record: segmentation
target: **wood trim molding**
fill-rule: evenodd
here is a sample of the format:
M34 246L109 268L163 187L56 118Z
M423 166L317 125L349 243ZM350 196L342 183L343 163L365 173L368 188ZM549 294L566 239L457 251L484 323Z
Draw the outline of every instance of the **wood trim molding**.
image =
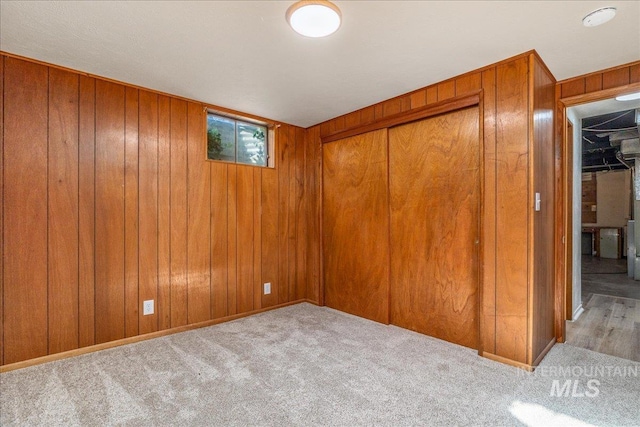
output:
M551 349L556 343L557 341L555 336L547 345L543 350L538 356L533 363L532 370L534 370L539 364Z
M529 372L533 372L534 367L525 363L520 362L516 361L500 356L496 355L492 353L484 352L480 353L479 351L479 355L488 359L501 363L513 366L524 370Z
M481 90L472 94L449 99L410 111L400 113L363 125L358 126L341 131L332 133L321 138L323 144L373 131L387 128L419 120L480 104L480 96Z
M589 73L584 74L568 78L557 82L560 85L592 76L606 73L612 71L634 66L640 63L640 61L634 61L627 63L608 68Z
M566 107L569 107L586 103L607 99L629 92L640 90L640 83L631 83L631 84L620 86L579 95L564 98L560 98L560 102Z
M63 352L40 357L10 364L0 366L0 373L7 372L28 367L91 353L103 350L139 342L187 331L215 325L269 311L305 302L317 305L318 304L310 300L302 299L252 311L220 318L169 329L131 337Z

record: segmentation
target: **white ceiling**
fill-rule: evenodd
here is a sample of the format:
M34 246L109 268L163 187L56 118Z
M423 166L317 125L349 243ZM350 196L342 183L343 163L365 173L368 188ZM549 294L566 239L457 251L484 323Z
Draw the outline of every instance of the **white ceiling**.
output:
M300 36L288 27L284 15L291 1L23 1L0 0L0 49L102 76L305 127L377 102L498 61L535 48L558 80L640 59L640 1L334 1L342 9L343 25L337 33L325 39L311 39ZM582 16L601 6L616 6L619 14L612 21L600 27L586 29L581 23Z

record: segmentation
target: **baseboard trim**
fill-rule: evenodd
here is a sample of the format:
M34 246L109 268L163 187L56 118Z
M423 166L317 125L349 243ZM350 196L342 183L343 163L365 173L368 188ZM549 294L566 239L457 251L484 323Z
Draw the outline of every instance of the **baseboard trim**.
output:
M534 367L525 363L516 361L500 356L491 353L485 352L480 353L480 357L481 356L494 361L509 365L531 372L534 370Z
M305 300L301 300L301 302L306 302L317 306L321 306L319 302L317 301L316 301L309 299L303 299Z
M316 304L312 301L304 299L300 299L295 301L284 303L239 314L178 327L150 333L103 343L81 348L44 356L36 358L0 366L0 373L7 372L32 366L73 357L134 343L187 331L215 325L269 311L305 302Z
M573 322L577 321L581 314L585 311L581 303L576 309L573 314L572 316L572 320L569 320Z

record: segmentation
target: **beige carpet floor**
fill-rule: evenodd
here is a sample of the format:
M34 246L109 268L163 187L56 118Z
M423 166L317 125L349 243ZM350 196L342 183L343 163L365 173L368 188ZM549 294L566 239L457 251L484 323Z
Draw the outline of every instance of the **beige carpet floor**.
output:
M347 426L374 425L522 425L535 426L640 425L640 367L638 363L566 345L555 346L534 374L479 357L475 351L395 327L384 325L305 303L218 325L19 370L0 374L0 422L1 426L28 425L129 425L133 426L152 425L192 426L199 425L324 425ZM556 394L567 380L571 386L559 398Z

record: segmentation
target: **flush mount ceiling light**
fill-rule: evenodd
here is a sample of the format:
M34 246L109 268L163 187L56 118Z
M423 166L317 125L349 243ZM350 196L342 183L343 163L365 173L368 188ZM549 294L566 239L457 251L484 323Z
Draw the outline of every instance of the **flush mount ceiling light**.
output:
M329 1L323 0L302 0L295 3L289 7L286 13L286 19L290 26L297 32L302 35L315 38L328 36L338 30L341 24L341 14L340 10L336 5Z
M584 17L582 21L584 26L589 27L593 27L601 25L611 20L616 14L616 7L605 7L593 11Z
M640 92L637 92L635 93L628 94L617 96L615 99L618 101L627 101L636 100L640 99Z

